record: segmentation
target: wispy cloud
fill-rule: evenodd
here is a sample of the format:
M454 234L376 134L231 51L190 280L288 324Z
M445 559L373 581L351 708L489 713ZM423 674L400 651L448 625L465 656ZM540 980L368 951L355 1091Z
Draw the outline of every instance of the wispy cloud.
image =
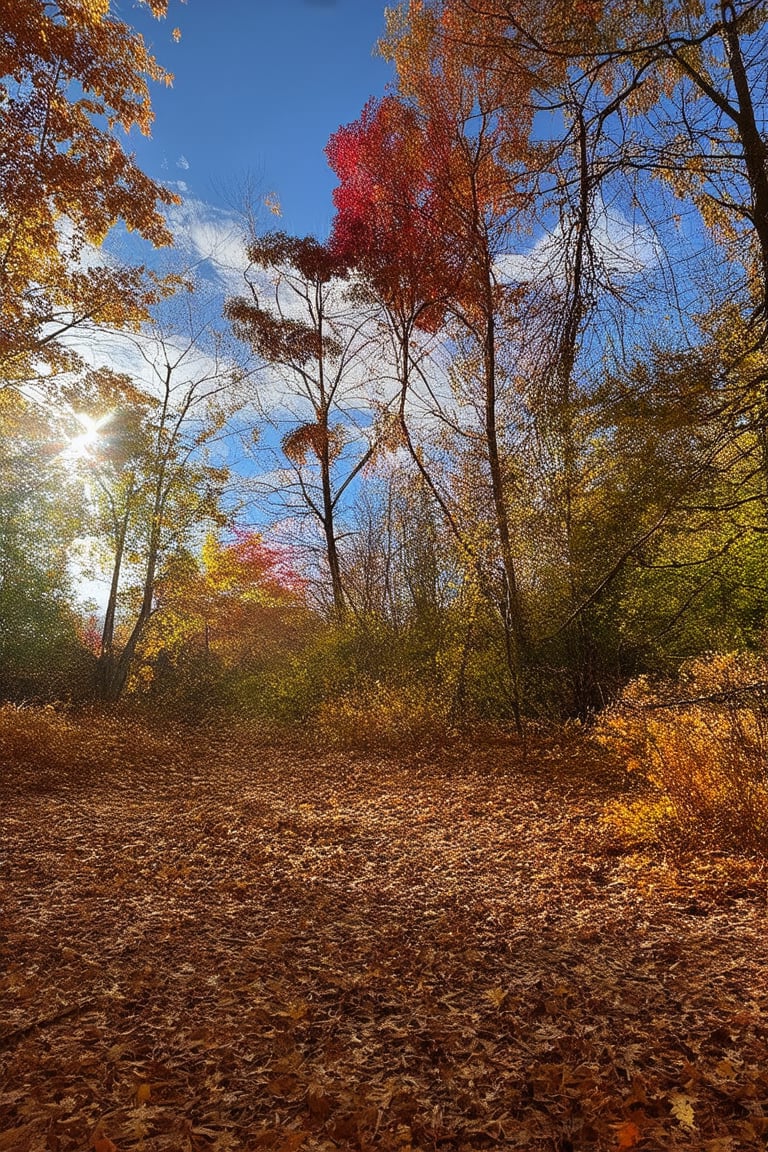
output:
M619 211L602 205L594 212L591 224L591 249L595 272L604 283L625 282L658 263L657 243L647 228L637 226ZM496 258L496 272L506 281L528 281L536 284L561 283L567 275L573 248L573 238L569 237L567 225L562 221L551 231L541 236L528 252L503 254Z
M243 275L248 265L243 226L236 216L194 197L187 196L182 204L169 209L168 222L174 237L176 249L190 265L202 273L208 280L216 282L225 295L242 289Z

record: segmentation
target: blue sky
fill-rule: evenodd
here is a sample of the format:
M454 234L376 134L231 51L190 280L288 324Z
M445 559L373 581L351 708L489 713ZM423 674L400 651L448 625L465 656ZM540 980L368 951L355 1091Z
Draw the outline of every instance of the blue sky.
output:
M384 0L188 0L187 5L171 0L169 19L159 24L130 0L121 0L116 10L146 36L160 62L175 75L172 89L153 88L154 125L152 140L137 139L133 146L142 167L154 178L184 182L191 195L223 209L248 174L261 194L276 193L284 212L280 227L297 234L327 235L332 216L331 192L335 179L327 165L323 150L332 131L357 117L369 96L383 94L392 69L372 52L384 28ZM181 42L175 44L170 33L177 24L182 32Z

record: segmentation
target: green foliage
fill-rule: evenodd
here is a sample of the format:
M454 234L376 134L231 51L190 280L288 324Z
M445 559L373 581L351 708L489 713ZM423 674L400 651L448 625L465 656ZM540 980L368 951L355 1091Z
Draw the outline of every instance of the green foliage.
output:
M0 392L0 697L15 699L38 698L66 698L87 694L93 662L81 639L81 620L72 605L72 590L68 562L71 546L82 523L83 507L60 464L51 459L51 446L56 446L52 427L43 414L16 393Z
M297 651L284 653L283 659L277 659L234 680L233 691L235 705L249 715L263 721L280 725L301 724L312 721L324 702L353 685L356 672L354 661L351 657L349 636L344 629L328 625L324 627L315 625L305 644Z

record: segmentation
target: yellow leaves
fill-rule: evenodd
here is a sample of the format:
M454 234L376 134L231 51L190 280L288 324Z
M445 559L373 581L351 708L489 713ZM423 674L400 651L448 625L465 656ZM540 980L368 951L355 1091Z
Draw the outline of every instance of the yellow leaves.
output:
M444 731L445 713L434 693L412 682L400 683L360 683L357 688L323 703L316 720L316 731L327 746L336 748L374 746L398 747L411 744L415 738L423 738L427 735L435 736Z
M110 4L110 0L81 0L79 10L83 17L86 23L97 24L103 21L109 13Z
M684 1130L692 1130L695 1126L695 1115L693 1107L694 1100L690 1097L682 1093L675 1092L670 1094L669 1098L671 1105L671 1113L679 1123Z
M651 691L642 680L628 687L621 703L598 722L598 739L624 760L629 770L642 775L654 791L633 802L612 801L603 817L625 839L637 842L664 839L671 834L693 838L699 845L702 836L724 848L745 848L748 842L764 851L768 826L768 788L765 781L766 732L751 689L768 680L768 667L760 658L713 653L705 659L692 661L681 669L679 681Z
M151 1097L151 1085L145 1082L139 1084L136 1090L136 1100L137 1104L142 1105L148 1103Z
M265 206L273 216L282 217L282 208L278 197L276 193L271 192L264 196L263 202Z
M508 990L504 990L499 987L496 987L485 991L485 997L498 1009L507 997L508 995Z

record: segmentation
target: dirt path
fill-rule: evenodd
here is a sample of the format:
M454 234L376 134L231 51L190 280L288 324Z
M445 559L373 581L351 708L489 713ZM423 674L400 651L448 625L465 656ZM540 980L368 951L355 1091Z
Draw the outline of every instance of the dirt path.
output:
M201 750L198 762L160 763L112 782L85 778L39 786L16 778L0 798L2 869L0 873L0 1152L214 1150L413 1149L691 1149L717 1152L764 1147L768 1123L768 948L766 944L766 872L746 862L708 861L693 868L648 855L618 855L597 829L600 813L617 780L584 773L544 746L525 763L503 746L403 762L228 746Z

